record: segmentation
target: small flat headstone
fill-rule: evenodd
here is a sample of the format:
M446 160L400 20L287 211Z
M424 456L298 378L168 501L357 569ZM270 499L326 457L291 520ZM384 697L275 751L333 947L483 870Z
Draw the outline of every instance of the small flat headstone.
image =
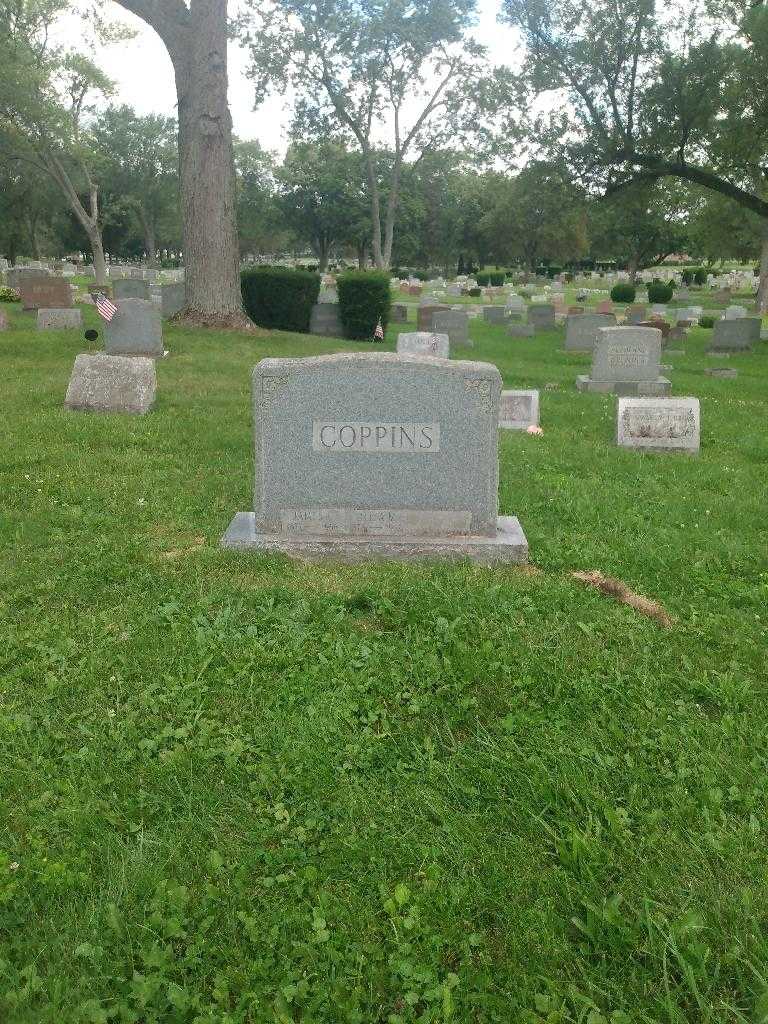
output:
M310 319L309 333L326 337L343 338L344 332L340 316L339 305L331 303L317 303L312 307Z
M649 451L698 453L700 448L700 404L697 398L654 398L620 397L618 402L617 419L617 442L619 446Z
M154 360L148 357L136 356L113 356L102 353L82 353L76 357L65 400L66 407L72 410L142 414L148 412L154 404L156 392L156 377Z
M446 359L449 357L450 341L448 334L433 332L412 332L399 334L397 342L397 354L403 354Z
M534 324L509 323L507 326L507 335L510 337L523 337L527 338L535 336L536 330Z
M738 376L738 372L735 368L727 367L709 367L704 370L706 376L727 379L734 379Z
M48 309L40 308L37 312L37 330L44 330L82 329L82 314L80 309L72 308L59 309L55 308Z
M499 418L499 425L500 429L521 430L526 430L529 426L539 426L539 390L502 390L501 395Z

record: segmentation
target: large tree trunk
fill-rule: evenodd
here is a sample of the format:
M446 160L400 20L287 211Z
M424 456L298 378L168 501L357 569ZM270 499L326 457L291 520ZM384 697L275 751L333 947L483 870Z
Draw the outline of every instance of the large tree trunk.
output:
M390 268L393 245L394 231L399 195L399 190L402 162L402 157L398 154L395 159L392 172L392 179L386 213L385 226L385 236L383 258L383 264L385 268Z
M375 162L372 152L366 148L365 157L370 193L372 228L372 245L375 265L379 269L384 269L385 265L382 247L381 216L380 197Z
M768 313L768 219L764 219L762 225L762 238L761 245L759 286L757 295L756 306L757 311L761 314Z
M628 260L628 270L630 283L635 284L636 282L637 276L639 269L639 262L637 257L634 255Z
M27 227L32 253L35 260L40 260L40 247L37 229L38 223L38 218L37 214L27 211L26 215Z
M95 276L94 284L98 285L107 285L107 276L106 263L101 233L98 229L89 233L89 239L92 251Z
M231 119L227 97L227 45L226 0L190 0L189 8L180 0L116 0L122 6L147 22L160 36L166 46L174 68L178 103L178 131L183 243L187 305L181 317L210 326L246 327L251 324L242 310L236 218L235 179Z

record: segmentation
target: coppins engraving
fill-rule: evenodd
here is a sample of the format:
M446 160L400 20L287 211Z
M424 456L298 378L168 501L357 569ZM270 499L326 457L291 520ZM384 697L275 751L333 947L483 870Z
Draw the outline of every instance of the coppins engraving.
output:
M399 454L432 454L440 452L440 423L430 423L330 422L315 420L313 424L313 451L331 453Z
M609 368L628 367L641 367L647 365L649 354L645 348L630 348L619 346L617 347L608 347L606 354Z
M681 438L694 436L696 428L696 417L692 411L674 411L658 406L644 409L630 408L625 409L622 419L623 428L628 436L639 438Z

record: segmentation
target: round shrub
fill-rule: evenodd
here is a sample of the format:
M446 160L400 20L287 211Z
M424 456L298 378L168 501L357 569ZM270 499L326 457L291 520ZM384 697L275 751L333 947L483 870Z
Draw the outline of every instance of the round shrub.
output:
M267 328L303 333L308 333L312 308L317 301L321 282L319 275L283 267L263 266L243 271L241 275L241 289L245 311L251 320L258 325Z
M373 340L374 333L380 318L385 329L389 321L391 308L391 295L388 272L375 271L350 271L340 276L337 280L340 318L347 338L358 340Z
M667 303L672 299L674 291L673 283L667 284L661 281L653 281L648 284L647 288L649 302L661 304Z
M707 271L703 268L699 268L695 270L693 280L696 285L705 285L707 281Z
M475 276L478 286L487 287L491 283L491 279L492 275L488 272L478 272Z
M610 295L611 301L615 303L631 303L635 301L636 295L636 290L635 286L628 282L619 282L611 290Z
M712 329L714 326L715 318L711 316L701 316L698 321L698 325L703 328Z
M468 289L467 294L471 297L475 298L480 297L482 293L480 287L475 287Z
M8 287L0 286L0 301L12 303L12 302L20 302L20 293L18 290Z

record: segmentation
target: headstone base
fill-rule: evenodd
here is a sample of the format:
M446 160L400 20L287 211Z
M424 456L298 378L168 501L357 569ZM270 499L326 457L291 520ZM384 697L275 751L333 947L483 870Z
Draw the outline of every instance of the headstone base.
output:
M654 381L597 381L592 379L587 375L579 375L576 380L577 391L584 392L611 394L624 397L664 397L669 395L671 391L671 380L660 376Z
M299 560L310 562L328 560L350 563L371 560L469 560L482 565L507 564L525 564L528 560L528 543L517 517L498 517L496 536L464 535L417 537L405 539L401 536L337 536L269 534L257 532L255 512L242 512L236 514L221 541L221 547L227 549L282 553Z

